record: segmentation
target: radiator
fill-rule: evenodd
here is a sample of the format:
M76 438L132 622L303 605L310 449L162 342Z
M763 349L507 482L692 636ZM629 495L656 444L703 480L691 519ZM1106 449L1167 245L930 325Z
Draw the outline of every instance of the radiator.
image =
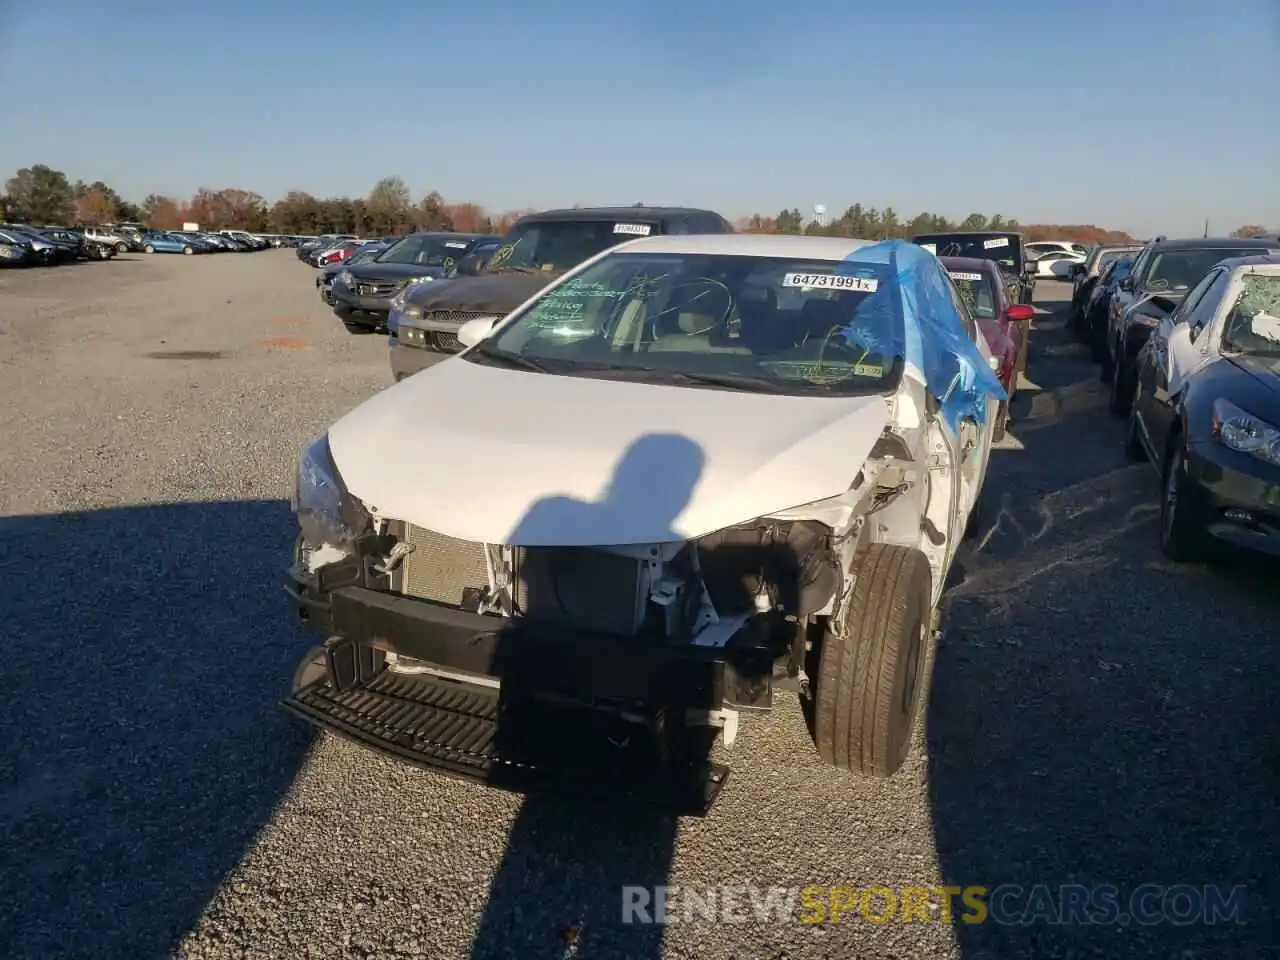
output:
M464 590L468 588L485 589L489 583L485 553L483 544L451 538L424 528L406 524L405 540L415 548L403 561L400 591L405 595L456 606L462 603Z

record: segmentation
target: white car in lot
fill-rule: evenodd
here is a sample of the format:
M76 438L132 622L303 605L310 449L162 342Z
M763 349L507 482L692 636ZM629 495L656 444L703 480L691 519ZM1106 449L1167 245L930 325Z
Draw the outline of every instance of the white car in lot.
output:
M1069 280L1073 278L1075 266L1085 263L1087 259L1086 255L1060 250L1052 250L1041 254L1032 261L1037 278L1044 278L1062 280Z
M1037 259L1050 252L1061 252L1088 257L1091 248L1083 244L1067 241L1033 241L1023 245L1027 253L1032 259Z
M551 704L633 731L647 732L660 757L672 758L691 731L721 728L731 744L741 710L769 709L779 689L801 695L820 756L831 765L878 777L894 774L908 752L939 602L959 544L978 512L1002 388L990 368L990 351L938 259L911 243L731 234L637 239L593 257L503 318L477 318L460 328L466 350L376 395L335 423L301 458L294 499L302 534L288 584L295 610L325 638L301 663L286 707L309 721L411 762L493 781L550 762L526 741L520 710Z

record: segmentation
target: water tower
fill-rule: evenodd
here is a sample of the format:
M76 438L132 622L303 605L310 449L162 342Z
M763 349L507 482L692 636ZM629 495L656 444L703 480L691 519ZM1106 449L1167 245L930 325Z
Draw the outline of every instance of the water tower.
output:
M815 204L813 210L816 220L820 227L826 227L826 207L822 204Z

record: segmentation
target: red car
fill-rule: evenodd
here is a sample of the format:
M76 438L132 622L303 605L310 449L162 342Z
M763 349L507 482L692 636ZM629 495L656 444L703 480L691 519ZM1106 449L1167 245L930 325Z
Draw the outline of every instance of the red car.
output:
M939 258L986 339L994 358L998 360L997 374L1011 400L1016 390L1018 375L1025 370L1031 323L1035 310L1031 305L1010 303L997 263L989 260L946 256ZM1003 439L1008 419L1008 400L1002 403L995 433L995 440Z
M351 258L356 250L360 249L362 245L356 242L348 242L327 250L317 258L317 266L323 267L345 262Z

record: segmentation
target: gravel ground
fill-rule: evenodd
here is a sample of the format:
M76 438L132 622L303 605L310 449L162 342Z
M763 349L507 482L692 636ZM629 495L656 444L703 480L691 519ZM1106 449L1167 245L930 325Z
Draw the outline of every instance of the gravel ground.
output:
M1155 549L1155 475L1126 461L1093 368L1062 337L1056 313L1041 316L1018 423L991 465L988 525L963 560L928 706L927 731L906 769L888 783L862 783L818 764L794 702L749 723L725 759L735 771L709 818L677 821L648 812L547 797L521 798L409 768L300 728L275 705L309 639L289 618L280 585L294 533L286 501L297 451L320 429L390 380L382 338L348 336L314 294L311 272L286 251L191 258L131 255L111 262L0 275L0 678L5 694L0 712L0 956L95 958L365 957L773 960L806 958L1253 957L1270 945L1276 877L1276 567L1253 560L1225 570L1167 565ZM619 923L622 884L1115 885L1125 892L1144 883L1247 885L1245 925L969 925L931 913L932 922L684 923L662 927ZM582 933L576 954L561 932L570 925ZM149 358L178 351L207 359Z

